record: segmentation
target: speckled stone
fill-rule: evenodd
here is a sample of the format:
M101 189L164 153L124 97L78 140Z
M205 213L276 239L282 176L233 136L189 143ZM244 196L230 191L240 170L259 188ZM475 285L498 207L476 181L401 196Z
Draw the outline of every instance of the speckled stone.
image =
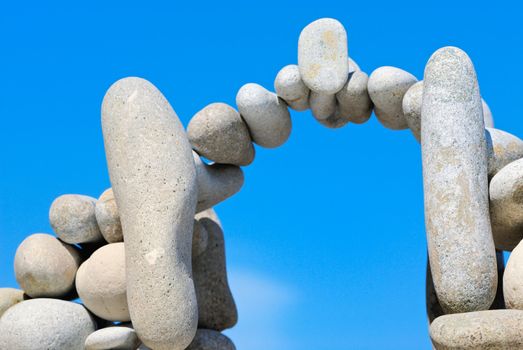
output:
M221 225L213 209L210 209L197 215L196 218L205 228L208 233L208 247L202 254L193 259L193 272L198 303L199 313L199 318L198 327L220 331L232 327L237 323L238 315L235 303L228 284L226 271L225 248L224 237Z
M0 318L6 310L20 302L24 300L24 291L18 289L10 288L0 288Z
M512 350L523 349L523 311L517 310L489 310L487 311L481 311L457 314L445 315L437 318L430 326L430 335L434 345L437 350L489 350L499 349Z
M89 259L84 262L80 267L76 276L76 289L85 306L94 314L99 317L106 320L123 322L131 320L129 312L126 289L125 266L125 247L123 242L107 244L94 252Z
M500 170L492 179L490 183L490 214L492 226L492 230L495 244L498 249L510 251L516 247L523 238L523 159L519 159L509 164Z
M523 243L519 243L512 252L509 257L503 278L503 291L506 308L523 310Z
M386 66L376 69L370 76L368 82L368 93L374 105L374 112L379 121L387 128L394 130L400 130L405 129L409 126L403 113L402 102L405 94L411 86L415 84L418 80L413 75L401 69L395 67Z
M105 95L102 106L102 126L110 179L120 214L125 240L127 295L130 313L134 328L144 344L156 350L183 350L190 344L196 332L198 316L196 298L191 272L191 256L193 221L198 193L196 174L191 147L181 123L174 111L160 91L146 80L139 78L125 78L114 83Z
M490 128L486 128L486 136L488 156L488 172L489 178L491 178L508 164L523 157L523 140L507 132L498 129Z
M18 248L15 255L14 262L15 277L18 283L28 296L35 298L44 297L53 297L55 298L64 297L70 292L73 287L76 273L80 263L80 258L78 252L74 247L64 243L53 236L46 234L32 234L23 241Z
M106 241L110 243L121 242L123 241L123 235L120 218L114 194L111 188L110 188L103 192L96 203L95 209L96 219L102 235Z
M115 326L100 329L89 335L85 342L85 350L107 350L111 349L124 350L136 350L141 343L133 328L127 327Z
M334 94L326 95L328 94L321 94L311 91L309 98L309 103L311 111L313 115L316 120L324 120L335 114L336 109L336 98Z
M489 217L487 165L487 153L480 95L474 66L466 54L458 48L446 47L434 52L426 66L422 108L422 155L425 207L425 219L432 276L440 304L446 313L468 312L488 309L496 295L497 281L496 257Z
M426 279L426 309L427 315L429 322L429 324L433 322L433 320L440 316L444 314L444 312L438 300L436 292L434 286L430 266L430 264L427 260Z
M349 72L349 64L347 34L342 24L335 19L327 18L322 18L311 23L304 28L299 36L298 47L298 64L301 76L305 84L313 91L320 94L332 95L339 91L346 82Z
M492 128L494 128L494 121L492 113L488 105L485 101L486 100L482 99L482 103L485 127Z
M350 73L347 83L344 86L336 95L337 105L337 109L336 113L338 117L357 124L362 124L369 120L372 113L373 104L369 96L367 88L368 82L368 75L359 70Z
M236 103L240 113L247 125L252 139L257 144L266 148L275 148L281 146L289 138L292 126L290 115L286 103L275 94L269 91L257 84L250 83L241 87L236 96Z
M297 65L287 65L280 70L277 75L274 82L274 87L277 95L285 101L291 109L298 111L303 111L309 108L308 98L310 90L303 82Z
M236 166L216 163L209 165L205 164L200 158L197 153L193 152L193 157L197 174L198 194L196 213L208 209L230 197L239 191L243 185L244 181L244 175L242 169Z
M102 240L102 236L96 220L95 211L96 199L88 196L72 194L66 194L55 199L50 207L49 216L50 223L57 236L63 241L70 244L75 244Z
M200 255L207 249L208 243L208 234L205 228L198 220L194 220L193 240L192 249L192 258L198 257Z
M250 135L247 126L239 114L235 109L224 103L212 103L195 114L189 123L187 129L187 134L193 148L197 153L212 161L219 163L243 166L249 165L254 160L254 149Z
M232 341L226 336L217 331L206 329L198 329L195 337L193 341L190 345L186 350L236 350L236 348Z
M96 324L88 312L82 305L62 300L40 298L23 301L8 309L0 319L0 349L25 350L83 350L86 337L96 330Z

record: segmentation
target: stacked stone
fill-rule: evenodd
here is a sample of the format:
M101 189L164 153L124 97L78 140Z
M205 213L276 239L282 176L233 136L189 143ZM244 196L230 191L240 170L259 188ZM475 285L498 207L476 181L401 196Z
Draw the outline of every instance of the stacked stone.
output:
M81 195L62 195L52 203L48 218L56 235L34 234L25 239L17 250L14 263L16 278L22 290L0 289L0 349L88 349L223 350L236 349L232 341L220 332L236 325L238 314L227 280L223 228L213 207L238 192L244 183L242 167L252 164L255 154L254 144L264 148L276 148L287 142L292 126L289 109L300 111L310 109L316 121L329 128L339 128L351 122L359 125L369 120L373 111L381 125L393 130L410 129L422 148L426 225L429 259L427 270L427 308L431 338L436 349L523 349L523 210L523 140L493 127L493 118L487 104L481 99L475 69L465 52L453 47L440 48L429 60L422 81L400 68L386 66L375 69L369 77L349 55L346 29L335 19L323 18L305 26L298 40L298 64L284 66L275 77L274 93L253 82L242 86L236 96L237 109L223 103L211 103L193 116L185 132L174 110L158 89L146 80L131 77L117 81L107 92L102 105L102 123L111 187L97 199ZM502 251L513 251L505 269ZM69 301L80 297L82 304Z

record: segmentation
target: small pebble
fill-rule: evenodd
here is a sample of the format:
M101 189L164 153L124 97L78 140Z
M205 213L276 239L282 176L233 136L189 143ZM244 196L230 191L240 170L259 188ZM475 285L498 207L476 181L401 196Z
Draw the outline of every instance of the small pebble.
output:
M344 86L336 95L337 103L338 103L337 110L338 118L341 118L357 124L362 124L369 120L372 113L372 109L373 105L368 93L367 87L368 83L368 78L367 74L359 70L350 73L347 83Z
M234 343L226 336L218 331L206 329L198 329L196 333L195 337L193 341L186 350L236 350Z
M316 120L324 120L335 114L336 109L336 96L333 94L321 94L311 91L309 98L309 103L311 111Z
M0 318L4 314L6 310L20 302L24 300L24 291L18 289L10 288L0 288Z
M520 242L511 253L509 257L503 278L503 292L506 308L513 309L523 310L523 243Z
M488 172L489 178L491 178L508 164L523 157L523 140L507 132L498 129L490 128L486 128L486 137L488 156Z
M274 87L277 95L285 101L291 109L298 111L303 111L309 108L308 100L310 91L308 87L303 82L297 65L287 65L280 70L277 75L274 82Z
M102 235L107 242L111 243L122 242L123 240L123 233L118 209L112 188L110 188L103 192L96 203L95 209L96 219Z
M102 328L89 335L85 342L85 350L108 350L112 349L123 350L136 350L141 343L134 329L128 327L114 326L112 327Z

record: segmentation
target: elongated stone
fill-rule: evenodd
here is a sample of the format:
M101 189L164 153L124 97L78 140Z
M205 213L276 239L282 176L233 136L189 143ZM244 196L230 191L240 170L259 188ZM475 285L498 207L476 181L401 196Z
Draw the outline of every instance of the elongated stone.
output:
M488 174L490 179L503 168L510 163L523 157L523 140L507 132L498 129L490 128L486 128L486 136L488 156Z
M439 317L432 322L430 329L430 335L434 345L437 350L482 350L501 349L512 350L523 349L523 311L517 310L490 310L486 311L481 311L457 314L446 315Z
M206 329L198 329L195 337L193 341L187 349L188 350L236 350L236 348L231 340L226 336L217 331Z
M328 118L334 114L336 110L336 98L334 94L321 94L311 91L309 98L309 103L312 113L316 120L324 120Z
M484 117L485 127L492 128L494 128L494 121L492 113L488 105L485 101L486 100L482 99L482 106Z
M123 234L118 210L112 189L110 188L103 192L96 203L95 209L96 219L102 235L107 242L112 243L123 241Z
M189 345L195 335L198 319L196 297L191 269L191 255L193 220L197 198L196 172L191 147L181 123L170 105L158 89L144 79L131 77L120 80L113 84L106 94L102 106L102 125L110 178L120 215L125 240L127 295L130 313L133 325L140 339L148 346L156 350L183 350Z
M347 34L342 24L335 19L327 18L322 18L311 23L304 28L300 34L298 44L298 64L301 76L304 82L312 91L322 94L334 94L340 90L346 82L349 71L349 64Z
M85 342L85 350L105 350L109 349L128 350L135 350L141 343L132 327L113 326L100 329L89 335Z
M24 300L24 291L18 289L10 288L0 288L0 318L6 310L20 302Z
M520 242L512 252L509 257L503 278L503 294L506 308L513 309L523 310L523 243Z
M475 72L472 62L462 50L452 47L445 47L435 52L426 65L422 110L422 156L425 204L425 219L431 269L439 302L446 313L465 312L488 309L495 296L497 284L496 258L489 216L488 199L487 154L481 100Z
M369 120L372 113L372 109L373 105L367 90L368 78L367 74L359 70L350 73L347 83L344 86L336 95L337 105L337 109L336 113L340 119L342 118L357 124L362 124Z
M310 90L303 82L297 65L287 65L280 70L277 75L274 82L274 87L277 95L287 103L291 109L298 111L303 111L309 108L308 98Z

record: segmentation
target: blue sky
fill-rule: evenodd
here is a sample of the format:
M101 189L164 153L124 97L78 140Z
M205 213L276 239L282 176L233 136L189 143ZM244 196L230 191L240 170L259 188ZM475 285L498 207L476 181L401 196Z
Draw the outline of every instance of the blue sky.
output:
M502 1L483 6L477 2L439 1L432 3L416 1L307 1L291 2L268 0L261 2L94 2L3 2L0 6L0 119L0 286L16 286L12 268L14 252L25 236L38 232L51 232L47 217L50 202L61 193L80 193L96 197L109 186L100 125L100 106L104 93L113 81L131 75L144 77L154 83L170 101L185 126L195 112L212 102L234 103L236 92L245 83L256 82L270 89L280 67L297 62L297 40L302 27L320 17L335 17L345 25L349 39L349 53L368 74L384 64L400 67L422 79L423 67L433 51L445 45L459 46L470 54L478 73L482 95L493 110L496 126L518 135L523 135L520 103L523 59L520 4ZM227 332L241 350L394 349L429 349L424 302L426 243L424 229L420 148L409 131L387 131L373 118L367 123L330 131L314 121L309 112L292 112L293 130L288 143L275 150L257 148L255 162L245 169L246 180L242 192L216 208L225 227L227 255L231 284L239 306L239 326Z

